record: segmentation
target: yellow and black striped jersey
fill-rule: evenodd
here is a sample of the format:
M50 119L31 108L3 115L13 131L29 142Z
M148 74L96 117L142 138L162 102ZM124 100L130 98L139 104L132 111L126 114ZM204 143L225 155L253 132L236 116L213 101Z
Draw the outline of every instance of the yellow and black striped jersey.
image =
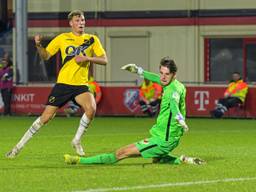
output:
M97 36L90 34L83 33L85 34L78 36L75 35L71 32L67 33L63 33L57 36L50 42L46 48L47 52L52 56L56 54L60 50L62 58L62 67L60 71L57 79L57 83L61 83L71 85L84 85L88 80L88 74L90 62L76 63L74 57L77 55L85 55L90 57L94 55L98 56L102 56L106 54Z

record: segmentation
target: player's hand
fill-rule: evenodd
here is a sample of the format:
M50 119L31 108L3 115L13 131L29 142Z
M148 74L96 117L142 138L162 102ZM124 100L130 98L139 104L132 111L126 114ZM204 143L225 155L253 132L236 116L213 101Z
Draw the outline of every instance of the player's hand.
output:
M179 121L179 123L183 128L185 132L188 132L189 130L189 128L185 121L183 120L184 121Z
M121 69L126 70L132 73L136 73L140 75L142 75L144 70L142 69L144 68L139 67L135 64L127 64L123 66L122 65Z
M185 132L189 131L189 128L185 121L185 120L181 113L178 113L175 118L176 118L176 119L178 122L183 128Z
M36 45L38 46L42 46L41 45L42 36L38 34L34 36L34 40Z
M76 62L76 63L87 62L85 61L90 61L88 56L82 56L78 55L74 57L74 58Z

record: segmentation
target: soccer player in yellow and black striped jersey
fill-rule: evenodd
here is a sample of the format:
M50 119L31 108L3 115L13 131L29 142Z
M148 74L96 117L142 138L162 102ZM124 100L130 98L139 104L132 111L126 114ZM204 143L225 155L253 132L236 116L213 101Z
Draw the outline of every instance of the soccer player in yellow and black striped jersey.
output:
M96 105L94 97L90 92L88 88L85 84L88 80L88 70L91 63L106 65L107 63L107 56L97 36L90 34L84 33L85 25L85 18L83 12L78 10L74 10L68 16L69 24L71 28L71 32L67 33L63 33L54 38L45 49L41 44L41 35L35 35L35 43L39 54L42 59L47 60L59 51L61 52L63 65L58 75L57 82L50 93L46 107L41 116L36 119L28 130L14 148L5 155L9 158L14 158L38 130L51 119L53 118L58 108L64 106L68 101L72 100L81 106L84 112L75 136L71 142L78 155L82 156L84 155L84 151L81 145L81 138L93 118L96 111Z

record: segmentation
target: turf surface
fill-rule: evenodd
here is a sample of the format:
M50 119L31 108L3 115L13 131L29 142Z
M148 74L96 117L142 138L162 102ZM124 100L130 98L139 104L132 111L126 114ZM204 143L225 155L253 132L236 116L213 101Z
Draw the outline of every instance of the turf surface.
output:
M178 155L183 154L200 157L206 160L207 164L202 166L180 165L160 165L152 164L150 159L137 158L124 160L114 165L91 165L87 166L79 165L75 166L63 164L63 154L67 153L74 154L70 142L76 130L79 118L71 118L57 117L40 131L26 146L16 159L10 160L5 158L4 154L18 141L36 117L0 117L0 191L68 191L95 191L167 191L182 192L187 191L194 192L237 191L235 192L255 191L256 181L256 124L255 120L243 120L225 119L221 120L201 119L188 119L188 124L191 129L189 133L183 136L180 145L172 153ZM83 141L86 148L86 155L90 156L100 153L110 152L119 147L139 140L148 136L148 129L154 124L154 119L144 118L96 118L93 122ZM252 180L224 180L229 178L240 179L248 178ZM140 190L137 186L143 186Z

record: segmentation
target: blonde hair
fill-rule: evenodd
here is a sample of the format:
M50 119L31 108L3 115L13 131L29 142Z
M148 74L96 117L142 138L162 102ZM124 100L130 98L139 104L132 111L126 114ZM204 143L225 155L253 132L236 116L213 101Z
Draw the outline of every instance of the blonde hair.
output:
M68 15L68 19L69 21L72 20L73 17L76 16L84 16L84 15L83 11L79 10L75 10L71 11Z

